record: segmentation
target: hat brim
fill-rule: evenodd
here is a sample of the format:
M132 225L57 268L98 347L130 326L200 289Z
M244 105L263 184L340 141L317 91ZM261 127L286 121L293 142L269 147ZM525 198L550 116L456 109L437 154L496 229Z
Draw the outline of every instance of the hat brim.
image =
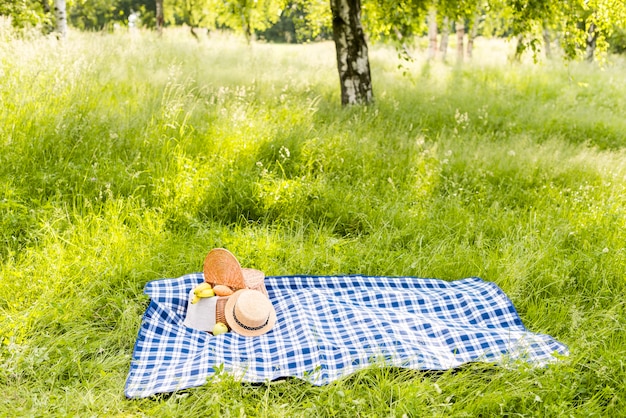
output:
M268 320L265 326L258 329L252 330L241 327L234 318L234 309L238 299L244 291L256 291L251 289L237 290L233 295L229 296L226 305L224 309L224 313L227 323L231 330L241 335L250 337L263 335L272 329L277 319L275 310L272 306Z

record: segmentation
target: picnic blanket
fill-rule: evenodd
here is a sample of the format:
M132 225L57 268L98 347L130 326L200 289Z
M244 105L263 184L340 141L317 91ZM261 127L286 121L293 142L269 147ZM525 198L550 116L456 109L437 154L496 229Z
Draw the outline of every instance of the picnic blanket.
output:
M276 325L269 333L256 337L244 337L233 332L216 336L184 326L189 291L204 280L201 272L177 278L147 282L144 291L151 300L143 318L133 353L124 394L129 398L141 398L202 385L219 369L247 382L264 382L287 376L300 378L314 385L323 385L374 364L424 370L444 370L475 361L499 363L521 360L542 366L557 359L555 354L568 355L567 347L550 336L530 332L523 325L511 301L496 284L473 278L451 281L408 277L341 276L267 276L265 283L277 315Z

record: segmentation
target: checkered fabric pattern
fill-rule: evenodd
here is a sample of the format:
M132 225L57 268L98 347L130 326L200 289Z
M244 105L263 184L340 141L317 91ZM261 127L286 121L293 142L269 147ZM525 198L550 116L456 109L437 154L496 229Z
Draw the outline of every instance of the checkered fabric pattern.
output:
M450 282L410 277L332 276L282 276L266 277L266 287L277 314L277 322L271 331L259 337L244 337L233 332L217 336L183 326L189 291L204 280L201 272L177 278L149 282L143 291L152 299L145 313L134 349L125 391L127 398L139 398L204 385L217 366L245 382L263 382L289 376L297 377L316 385L322 385L374 364L425 370L440 370L452 368L467 362L480 361L499 363L521 360L540 365L556 360L555 354L568 355L567 347L549 336L529 332L522 323L511 301L497 285L477 278L470 278Z

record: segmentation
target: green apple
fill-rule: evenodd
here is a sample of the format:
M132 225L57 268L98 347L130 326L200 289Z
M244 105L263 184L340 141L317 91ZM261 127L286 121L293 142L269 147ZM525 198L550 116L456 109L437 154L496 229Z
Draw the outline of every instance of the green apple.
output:
M221 322L218 322L214 325L212 333L215 336L226 333L229 331L227 325Z

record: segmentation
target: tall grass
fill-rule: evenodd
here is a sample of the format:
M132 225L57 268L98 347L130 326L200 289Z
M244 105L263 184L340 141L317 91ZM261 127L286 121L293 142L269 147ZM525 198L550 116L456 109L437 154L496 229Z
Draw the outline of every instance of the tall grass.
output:
M537 65L494 63L486 48L462 68L440 63L399 62L394 51L381 46L371 48L376 104L366 107L340 108L333 44L289 45L247 44L217 33L201 43L172 32L162 37L73 33L66 45L50 39L4 39L0 46L0 343L0 416L187 416L210 415L291 416L452 416L528 415L619 416L626 406L625 336L626 146L624 62L616 60L603 69L581 64L542 63ZM262 269L267 275L352 273L433 277L451 280L475 275L497 283L509 294L528 329L550 334L570 346L571 356L546 369L500 369L478 364L436 374L375 367L319 389L294 380L264 385L243 385L227 377L203 387L155 400L125 401L122 394L134 342L147 300L141 291L147 281L199 271L206 251L219 245L231 249L245 265Z

